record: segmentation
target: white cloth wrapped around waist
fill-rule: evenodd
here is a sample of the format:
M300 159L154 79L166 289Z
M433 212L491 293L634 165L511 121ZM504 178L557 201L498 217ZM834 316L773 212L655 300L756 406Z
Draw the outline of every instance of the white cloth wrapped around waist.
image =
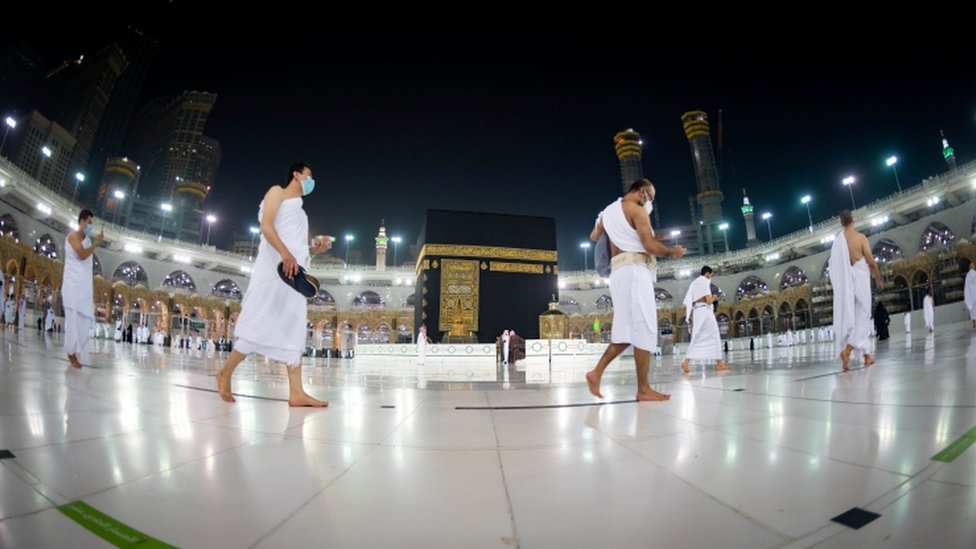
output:
M89 255L86 259L81 259L66 237L65 241L64 270L61 290L63 307L67 310L71 310L91 320L95 320L93 298L93 255ZM82 243L83 248L91 247L91 240L86 236Z

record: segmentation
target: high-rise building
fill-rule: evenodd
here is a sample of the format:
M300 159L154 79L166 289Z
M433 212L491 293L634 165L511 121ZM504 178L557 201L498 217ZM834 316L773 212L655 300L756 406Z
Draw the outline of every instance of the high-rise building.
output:
M719 175L716 165L707 116L702 110L685 112L682 116L684 131L689 142L694 163L698 188L697 201L701 211L700 221L702 222L704 243L706 247L706 253L715 253L716 244L724 240L717 227L723 223L723 214L721 204L724 198L719 186Z
M634 182L643 178L642 161L642 141L640 135L632 129L628 129L617 133L614 137L614 141L615 151L619 161L621 173L622 190L626 192Z
M125 69L117 80L93 142L86 171L94 181L100 181L108 159L129 153L122 148L135 108L136 103L159 47L158 41L147 33L133 27L127 27L115 43L123 53L128 63Z
M135 194L137 198L131 202L130 227L156 233L162 236L200 242L204 227L203 204L211 191L221 159L221 149L218 141L202 135L208 116L217 98L216 94L187 91L175 97L159 98L149 103L138 115L131 135L134 152L143 169Z
M75 139L67 129L48 119L38 111L31 112L17 120L17 133L11 135L11 140L7 144L8 158L17 166L49 188L61 192L72 164ZM73 191L73 186L68 195Z
M134 197L134 191L137 187L141 168L133 161L125 157L108 159L105 165L102 179L97 188L97 193L95 197L96 211L104 219L111 219L115 222L124 224L126 213L121 207L126 197Z
M745 191L743 188L743 204L741 209L745 222L747 237L746 247L752 247L760 244L756 236L753 207L750 203Z
M64 194L72 194L75 172L83 172L88 163L88 159L100 124L116 82L128 63L120 48L113 44L90 56L82 56L77 59L66 61L48 73L45 86L48 98L44 113L65 128L75 137L76 142L67 178L61 182L63 188L55 188Z

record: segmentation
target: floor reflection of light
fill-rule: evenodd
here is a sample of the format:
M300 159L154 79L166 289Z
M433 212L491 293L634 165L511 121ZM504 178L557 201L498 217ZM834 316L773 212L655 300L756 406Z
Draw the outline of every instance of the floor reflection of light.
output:
M174 391L170 393L169 406L169 419L172 423L171 430L174 436L178 440L185 441L190 439L192 434L190 427L190 421L188 408L187 395L186 391Z
M726 448L726 452L725 457L727 462L731 463L735 462L737 455L737 444L729 442Z
M588 462L593 462L595 459L595 454L592 449L587 448L589 449L584 450L583 455L583 459Z
M32 435L39 438L44 436L45 429L44 426L44 416L36 414L27 415L28 422L28 426Z
M137 386L133 377L124 376L118 379L118 391L120 403L122 411L119 415L121 424L125 432L131 431L139 428L141 416L139 411L140 409L140 401Z

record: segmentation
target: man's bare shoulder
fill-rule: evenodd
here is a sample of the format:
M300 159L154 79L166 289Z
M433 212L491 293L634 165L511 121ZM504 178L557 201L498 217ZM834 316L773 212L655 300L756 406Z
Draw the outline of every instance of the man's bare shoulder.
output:
M279 197L284 194L284 189L279 185L273 185L267 192L264 199L269 199Z

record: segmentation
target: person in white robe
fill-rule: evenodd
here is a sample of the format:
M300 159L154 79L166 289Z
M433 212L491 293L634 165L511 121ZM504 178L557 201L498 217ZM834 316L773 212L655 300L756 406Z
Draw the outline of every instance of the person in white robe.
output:
M682 257L686 250L680 246L668 247L655 237L649 219L656 191L649 180L643 179L633 183L625 195L607 206L602 212L590 236L592 241L598 241L605 231L611 245L611 266L610 283L611 297L614 303L611 342L599 360L595 368L585 374L590 393L601 399L600 382L604 371L617 356L633 344L637 381L637 401L666 401L670 396L654 390L649 383L650 352L657 347L657 315L654 291L656 276L656 256Z
M26 318L26 299L23 297L21 297L19 303L17 315L17 326L19 331L23 331L25 326Z
M417 341L418 363L423 365L425 361L426 351L428 339L427 336L427 329L425 324L422 324L418 332Z
M4 305L4 321L7 326L13 327L15 320L16 310L16 306L15 299L13 295L9 296Z
M843 229L834 239L829 260L829 270L833 293L833 329L836 334L835 350L840 356L844 370L849 370L849 363L852 352L857 351L863 355L865 367L875 363L870 353L871 311L871 293L870 276L874 275L878 290L883 289L883 282L866 237L856 230L851 212L845 209L839 216Z
M45 332L53 332L54 330L55 313L54 312L53 307L49 306L45 314L44 327Z
M699 277L692 282L687 291L683 303L686 309L686 321L691 322L691 339L683 361L681 367L685 374L690 373L690 361L695 360L715 361L716 370L727 370L728 366L722 359L721 336L712 305L716 299L711 292L711 279L713 275L712 269L706 265L701 268Z
M79 214L78 228L67 235L64 248L64 272L62 280L61 292L65 318L64 347L72 367L77 368L82 367L77 355L83 351L87 344L91 328L95 321L93 294L93 253L104 237L101 231L93 242L90 235L94 232L93 213L86 209ZM53 310L49 308L49 315L53 318Z
M976 261L971 261L969 269L965 278L964 289L964 303L972 322L972 328L976 331Z
M234 370L249 353L257 353L285 364L289 382L289 406L327 407L328 402L317 400L304 391L302 382L301 363L307 332L307 299L279 277L278 266L281 262L285 276L298 276L300 265L307 269L310 264L310 253L321 253L330 249L332 239L328 237L316 238L309 247L308 218L303 208L303 196L313 191L315 184L310 166L298 162L289 168L286 184L269 189L259 207L261 239L235 330L234 346L223 366L216 374L218 394L225 402L235 402L230 386Z
M903 320L906 335L911 333L911 312L906 310Z
M509 360L510 344L510 335L507 329L503 331L501 337L502 359L502 365L507 365Z
M923 300L923 317L925 326L929 334L934 333L934 299L932 289L929 288Z

